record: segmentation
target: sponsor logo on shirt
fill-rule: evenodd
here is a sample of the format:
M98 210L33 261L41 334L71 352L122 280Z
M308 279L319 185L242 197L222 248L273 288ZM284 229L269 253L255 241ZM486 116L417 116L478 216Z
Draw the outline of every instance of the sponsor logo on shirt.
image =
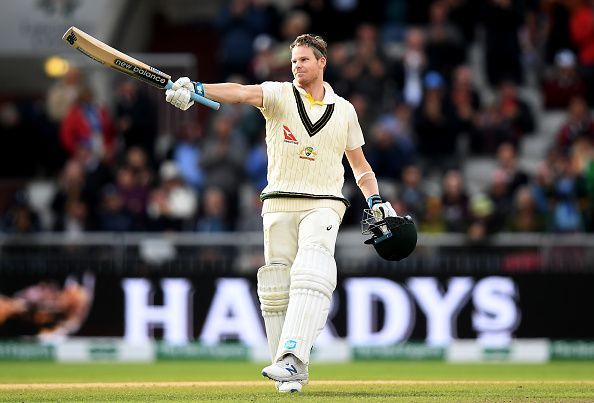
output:
M295 136L291 131L289 127L285 125L283 125L283 129L284 139L285 142L295 144L299 144L299 143Z
M307 147L302 148L299 154L299 158L308 160L313 161L315 161L317 154L317 152L315 152L313 147L309 146Z

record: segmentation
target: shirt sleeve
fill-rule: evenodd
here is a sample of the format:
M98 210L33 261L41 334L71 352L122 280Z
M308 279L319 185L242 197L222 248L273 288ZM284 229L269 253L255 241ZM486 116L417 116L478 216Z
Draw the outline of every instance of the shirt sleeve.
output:
M350 151L362 146L365 144L364 138L358 119L356 112L353 106L349 102L348 107L347 115L348 126L347 143L346 150Z
M282 99L282 93L283 87L281 82L266 81L261 84L262 89L263 93L263 106L259 108L261 112L266 119L273 117L279 108L278 106Z

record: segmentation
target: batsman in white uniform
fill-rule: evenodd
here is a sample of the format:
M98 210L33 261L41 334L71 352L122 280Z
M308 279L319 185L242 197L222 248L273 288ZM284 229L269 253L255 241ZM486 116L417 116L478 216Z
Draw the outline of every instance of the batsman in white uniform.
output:
M293 82L267 82L257 85L242 85L233 83L205 84L192 82L186 77L180 78L166 94L166 100L183 111L191 107L190 90L212 99L224 103L242 103L257 106L266 120L266 138L268 162L268 184L262 192L263 210L265 265L258 270L258 294L267 335L272 363L261 371L263 375L275 381L280 392L299 392L308 379L308 365L313 344L326 322L333 292L336 286L337 270L334 255L337 232L345 211L349 204L342 194L344 175L342 159L345 153L357 183L372 210L379 216L397 216L392 206L380 198L376 178L362 151L364 140L354 107L348 101L334 93L330 85L322 80L327 60L327 44L321 37L306 34L300 36L290 45Z

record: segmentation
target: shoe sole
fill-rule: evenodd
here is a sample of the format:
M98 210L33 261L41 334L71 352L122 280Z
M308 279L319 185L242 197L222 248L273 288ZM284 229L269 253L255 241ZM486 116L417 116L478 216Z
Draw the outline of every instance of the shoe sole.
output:
M281 393L300 393L302 390L302 385L298 382L283 382L275 381L275 386L278 392ZM295 387L294 387L290 389L282 389L282 385L287 383L291 383L299 385Z
M309 383L307 378L295 379L278 379L270 376L264 371L263 370L262 375L265 377L271 380L275 381L284 382L288 382L292 381L301 382L305 384Z
M298 393L302 392L298 389L294 388L286 391L282 390L279 390L279 393Z

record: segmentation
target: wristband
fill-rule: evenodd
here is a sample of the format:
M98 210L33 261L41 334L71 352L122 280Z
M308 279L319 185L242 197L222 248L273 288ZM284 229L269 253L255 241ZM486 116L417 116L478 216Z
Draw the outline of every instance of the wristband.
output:
M383 203L383 201L379 195L378 194L370 196L367 200L368 207L371 208L375 205L381 203Z
M204 97L205 96L205 92L203 84L200 82L194 82L195 92L199 95Z

